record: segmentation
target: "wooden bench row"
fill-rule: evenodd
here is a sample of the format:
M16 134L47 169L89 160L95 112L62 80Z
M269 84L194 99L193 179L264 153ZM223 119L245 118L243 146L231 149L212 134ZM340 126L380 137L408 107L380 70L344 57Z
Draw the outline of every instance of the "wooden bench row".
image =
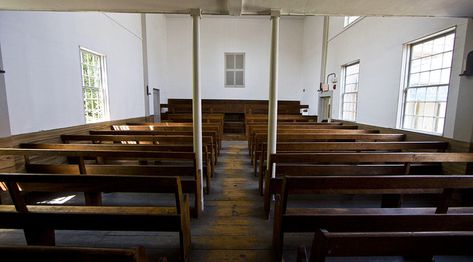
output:
M149 262L148 257L144 248L141 246L134 248L103 248L81 247L68 247L46 246L0 246L0 253L3 261L43 261L58 262L62 261L75 262L81 262L85 261L94 262Z
M33 173L86 174L141 175L157 177L164 176L175 176L181 178L183 191L193 195L194 204L191 210L193 216L197 217L202 210L203 196L201 190L201 181L199 172L196 165L195 153L187 152L161 152L151 151L111 150L91 150L69 149L33 149L1 148L0 155L24 156L25 160L25 168L26 172ZM67 158L75 160L75 163L34 163L31 159L35 156L51 156L56 158L61 157ZM100 205L102 201L100 194L92 193L86 193L86 199L87 203L95 205ZM157 163L143 165L143 161L163 161L163 164ZM94 159L92 162L86 159Z
M264 204L265 214L269 217L271 198L273 194L279 194L282 188L281 183L283 177L298 176L343 175L404 175L423 174L431 172L431 174L443 174L442 163L473 163L473 154L469 153L444 153L422 152L382 153L328 153L281 153L271 154L268 172L265 176L264 193ZM386 206L392 206L398 204L400 200L399 198L391 198L386 201ZM275 176L272 175L275 166Z
M52 246L56 245L55 236L55 230L127 231L174 232L179 233L180 258L184 261L188 261L191 245L189 202L188 195L184 195L179 177L127 176L87 175L87 176L48 174L0 174L0 180L6 183L10 195L13 201L13 205L0 205L0 228L23 229L28 245L41 245ZM27 203L22 192L85 192L154 193L161 193L173 195L175 199L174 206L162 206L158 204L151 206L100 206L32 205Z
M400 255L419 256L472 254L469 244L473 237L473 208L461 206L452 207L452 196L458 190L473 189L473 176L445 176L428 175L424 176L373 176L343 177L338 176L304 177L285 177L282 186L282 190L276 199L276 210L274 218L273 248L276 254L276 261L281 261L283 256L284 234L289 233L316 232L309 261L323 262L327 256L381 256ZM322 205L304 208L291 205L291 198L298 195L315 195L326 194L335 195L358 194L367 195L394 194L438 194L438 201L429 207L400 207L396 208L366 207L361 203L356 203L344 208ZM302 261L307 252L300 252L301 256L298 261Z
M276 144L277 153L306 153L329 152L410 152L429 151L440 152L444 152L449 146L447 142L439 141L399 141L395 142L296 142L280 142ZM261 194L263 191L263 184L266 168L267 143L263 142L256 150L255 159L259 159L254 166L254 174L259 176L259 187Z
M306 133L288 133L278 134L276 138L278 142L371 142L380 141L385 142L392 141L401 141L405 140L405 134L388 134L366 133L354 133L350 132L340 133L333 132L333 130L329 131L314 131L314 130L309 133L305 132ZM255 133L252 144L251 145L250 154L252 161L256 162L256 148L261 148L262 144L267 142L267 133Z

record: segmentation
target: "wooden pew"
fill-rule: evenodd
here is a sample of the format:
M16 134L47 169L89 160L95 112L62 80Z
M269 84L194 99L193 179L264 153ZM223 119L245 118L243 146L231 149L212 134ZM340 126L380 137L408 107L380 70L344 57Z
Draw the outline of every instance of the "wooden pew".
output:
M220 125L223 130L224 122L224 114L210 114L204 113L202 116L202 123L216 123ZM191 114L170 113L169 113L167 115L166 113L167 119L168 121L177 122L193 122L193 115Z
M354 130L359 128L355 125L322 125L318 123L312 123L309 125L278 125L278 134L280 131L284 131L287 133L291 133L286 130L298 129L302 130L297 132L310 132L310 130L322 130L322 129L327 131L337 129L350 130ZM248 140L248 148L250 149L254 139L255 133L268 133L268 127L259 125L250 125L248 128L247 138ZM372 132L376 134L376 131Z
M138 151L166 152L194 152L193 146L181 145L164 145L142 144L135 145L121 144L44 144L28 143L24 143L19 145L20 148L37 149L53 149L76 150L99 150ZM213 163L210 158L206 145L203 148L205 164L206 166L204 173L205 173L206 183L206 194L210 193L210 180L213 175L214 168Z
M191 244L189 208L188 196L183 194L179 177L120 176L93 175L81 176L73 175L29 174L0 174L0 180L6 183L14 205L0 205L0 224L1 228L23 229L28 245L55 245L54 230L89 230L112 231L141 231L178 232L180 241L180 255L182 260L188 261ZM20 186L22 192L109 192L160 193L172 194L176 197L172 207L155 206L151 207L133 206L99 206L27 205L23 196L20 191Z
M183 123L167 122L161 123L146 122L142 123L129 123L125 124L130 128L132 128L136 126L146 126L153 130L169 128L193 128L193 123ZM219 141L221 142L222 139L224 134L223 126L219 124L215 123L202 123L203 131L217 131L219 135ZM221 145L220 143L220 147L221 149ZM119 127L121 126L116 126Z
M290 135L301 134L305 135L324 134L378 134L380 130L369 130L347 129L306 129L284 128L278 128L277 133L279 135ZM250 154L252 158L252 162L256 162L259 158L256 154L257 149L261 146L261 143L267 142L267 129L253 129L252 133L251 133L249 142Z
M90 130L88 134L95 135L131 135L136 136L145 135L178 136L193 136L193 131L189 130L190 131L171 131L149 130L118 130L120 131L114 130ZM205 131L201 133L203 137L207 136L212 138L212 142L215 147L215 151L218 155L220 148L218 140L218 135L216 131Z
M424 174L427 172L435 172L435 174L443 174L441 163L469 163L473 162L473 154L469 153L445 153L423 152L381 153L336 153L328 152L326 153L281 153L271 154L268 171L265 176L264 189L264 207L266 216L269 217L271 198L273 194L279 194L281 190L282 177L297 176L343 175L401 175ZM400 204L400 198L391 196L386 198L385 206L395 206ZM273 174L273 165L276 165L276 177L272 178L270 174Z
M405 140L405 134L376 134L368 133L364 134L336 133L332 132L335 130L331 130L326 133L316 133L312 130L311 133L293 133L277 134L277 142L344 142L342 141L351 142L358 142L383 141L385 142L390 141L401 141ZM255 152L257 147L260 147L262 143L267 142L267 133L258 133L254 135L251 151L251 157L253 158Z
M80 150L76 149L72 150L58 149L29 149L7 148L0 148L0 155L24 156L25 160L25 168L28 173L52 173L75 174L108 174L131 175L156 176L172 176L181 177L183 189L183 193L189 193L194 195L194 205L191 210L193 216L198 217L202 209L203 197L201 193L201 183L200 172L197 168L196 164L195 153L185 152L166 152L118 150ZM50 156L54 157L77 158L77 163L72 164L42 163L32 163L31 157L38 156L45 157ZM99 194L87 193L85 196L88 204L100 205L102 201ZM137 165L145 160L160 161L175 161L171 164L149 165ZM97 159L93 163L85 162L88 158ZM127 160L132 162L122 162Z
M325 123L303 122L293 123L291 122L278 122L278 129L290 128L299 129L358 129L358 126L354 125L345 125L329 123ZM267 122L263 124L261 123L255 123L251 124L247 124L245 133L248 139L249 139L249 137L252 133L254 129L264 129L267 133L268 126Z
M284 115L278 114L278 124L284 125L284 123L291 124L300 124L309 123L313 124L334 125L341 125L341 122L325 123L317 123L317 116L290 115ZM246 135L248 135L248 126L255 124L260 124L258 125L264 124L268 125L268 114L245 114L245 125Z
M401 141L399 142L302 142L298 143L288 142L283 142L277 143L277 153L289 153L293 152L304 153L331 152L399 152L406 151L413 152L428 151L445 152L449 145L448 142L440 141ZM259 176L260 190L262 190L262 185L266 169L265 160L266 162L267 144L263 142L256 150L255 158L258 159L258 174L255 166L254 173Z
M368 243L373 244L374 239L369 237L365 239L363 233L367 236L372 233L385 233L384 237L394 240L398 232L431 232L448 240L449 235L461 240L462 231L470 231L468 239L472 238L473 220L473 207L450 207L451 197L456 190L473 188L473 176L443 176L426 176L357 176L285 177L282 192L278 195L274 221L273 242L273 247L276 254L277 261L281 261L283 247L284 233L295 232L315 232L319 230L326 230L331 233L354 233L352 240L348 234L332 235L328 246L319 246L320 254L316 253L319 260L314 261L324 261L320 258L330 255L327 251L336 249L332 244L341 244L340 252L332 255L387 255L392 254L411 255L403 245L411 245L410 241L397 241L396 245L388 247L379 243L376 249ZM321 208L310 208L292 207L287 203L290 196L326 194L341 195L352 194L375 195L393 193L407 194L439 194L438 203L433 207L402 207L398 208L362 207L353 204L346 208L336 208L325 205ZM458 241L451 242L444 242L446 249L440 250L455 250L455 245ZM419 252L412 255L434 255L427 253L422 253L423 248L419 248ZM409 239L408 235L402 235L403 239ZM382 253L391 249L394 253ZM413 234L414 240L418 236ZM340 242L334 239L339 238Z
M87 261L94 262L149 262L148 257L144 248L141 246L134 248L103 248L81 247L68 247L46 246L0 246L0 253L3 261L41 261L58 262L62 261L75 262Z
M426 261L432 261L432 255L452 256L473 255L473 251L470 244L473 240L473 231L460 232L451 230L446 232L437 232L436 225L432 225L431 232L389 232L373 233L369 232L353 233L334 233L323 230L316 230L310 254L304 247L298 249L297 262L324 262L327 256L343 257L346 256L401 256L425 258ZM457 219L451 219L450 223L455 223ZM465 226L464 230L472 230Z
M147 144L174 145L178 144L189 145L193 145L193 136L187 136L165 135L161 136L157 135L61 135L61 139L63 143L77 142L104 143L111 142L115 143L130 144ZM211 137L202 136L203 145L207 146L210 150L211 158L215 165L217 158L216 146Z

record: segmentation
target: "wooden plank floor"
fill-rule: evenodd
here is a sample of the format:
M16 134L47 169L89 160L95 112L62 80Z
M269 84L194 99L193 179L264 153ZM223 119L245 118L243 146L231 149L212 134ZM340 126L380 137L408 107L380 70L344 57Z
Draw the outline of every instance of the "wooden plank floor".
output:
M206 195L206 205L204 217L192 222L192 236L193 248L192 261L257 261L261 262L272 261L271 245L272 231L272 223L263 217L262 197L259 197L257 179L253 175L248 152L247 143L242 141L225 141L213 181L213 190L210 195Z

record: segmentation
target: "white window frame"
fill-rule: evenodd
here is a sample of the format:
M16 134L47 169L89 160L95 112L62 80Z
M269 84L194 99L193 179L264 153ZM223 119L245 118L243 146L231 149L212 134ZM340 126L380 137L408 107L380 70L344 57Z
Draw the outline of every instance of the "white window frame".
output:
M81 83L81 97L84 104L83 109L83 114L85 123L94 123L106 121L110 121L110 115L108 94L107 71L106 56L102 54L81 46L79 46L79 51ZM101 69L100 71L101 75L100 77L101 85L99 88L102 93L103 113L102 118L89 121L85 114L87 114L85 106L84 93L85 89L91 87L85 87L84 84L85 83L84 78L82 66L83 66L82 59L82 55L83 51L99 57L100 59L100 65Z
M225 53L224 54L224 86L227 88L243 88L245 87L246 79L245 73L246 63L246 57L244 52L227 52ZM235 85L237 84L231 85L227 85L226 76L227 78L227 72L243 72L243 84L241 85ZM234 63L236 63L236 61L235 56L240 55L242 55L243 59L243 69L237 69L235 68L231 69L227 69L227 56L229 56L230 55L234 57ZM234 79L233 83L236 83L236 74L232 74L234 75Z
M434 131L429 131L411 128L405 128L404 123L407 100L407 92L409 88L423 88L432 86L438 87L443 86L447 86L446 111L448 107L448 94L450 89L452 73L453 69L453 60L455 55L456 35L456 27L452 27L430 35L421 38L414 41L409 42L404 45L404 50L402 68L401 83L400 88L399 103L398 107L397 128L399 129L422 133L439 136L443 136L445 129L446 120L447 116L447 111L443 117L444 123L441 134ZM438 38L454 33L454 40L452 52L452 59L450 67L450 72L449 81L447 85L443 84L425 85L421 85L413 87L409 87L411 67L411 62L412 56L411 51L413 46L434 40ZM434 116L437 122L440 117ZM438 123L434 123L435 126ZM439 109L437 107L436 111ZM435 101L438 103L438 100Z
M340 95L341 93L340 101L341 99L340 108L340 119L347 121L351 121L356 122L357 118L358 108L359 94L360 72L360 60L358 60L342 65L341 84L341 90ZM354 119L346 119L344 118L344 114L345 94L347 94L346 89L346 75L347 67L349 67L358 64L359 69L358 74L357 90L354 92L348 92L348 93L356 95L356 99L354 115Z
M351 25L357 21L362 17L360 16L345 16L344 19L344 28L345 28Z

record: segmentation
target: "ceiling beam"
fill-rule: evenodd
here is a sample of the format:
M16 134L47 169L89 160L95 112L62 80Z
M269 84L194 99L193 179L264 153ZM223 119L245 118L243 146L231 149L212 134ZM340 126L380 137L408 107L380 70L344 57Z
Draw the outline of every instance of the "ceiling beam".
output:
M203 14L228 15L270 15L270 9L281 9L281 15L318 15L341 16L347 15L366 16L417 16L440 17L473 17L473 0L0 0L0 10L59 11L93 11L139 13L189 14L191 9L201 9Z

